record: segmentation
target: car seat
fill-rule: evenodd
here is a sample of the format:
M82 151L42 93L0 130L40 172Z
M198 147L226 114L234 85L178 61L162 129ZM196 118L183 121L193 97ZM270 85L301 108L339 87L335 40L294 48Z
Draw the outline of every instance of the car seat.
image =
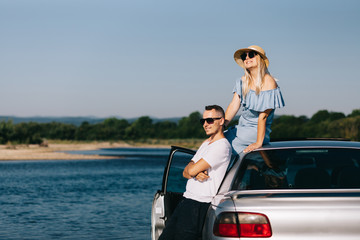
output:
M340 173L339 172L338 182L338 186L341 188L360 188L360 168L356 167L347 167L343 169L342 169Z
M295 178L295 188L304 189L313 189L326 188L330 188L331 184L331 180L330 176L326 170L319 168L303 168L297 171Z

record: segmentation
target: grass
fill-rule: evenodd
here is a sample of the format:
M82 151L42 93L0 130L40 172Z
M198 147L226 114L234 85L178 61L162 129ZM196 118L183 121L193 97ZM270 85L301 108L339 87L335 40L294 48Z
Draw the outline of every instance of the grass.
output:
M142 146L151 147L163 147L178 146L187 148L196 149L200 146L204 139L201 139L191 138L189 139L148 139L132 140L104 141L89 141L67 140L46 140L47 145L48 144L87 144L96 143L107 142L111 144L115 144L116 143L120 144L124 144L136 147L144 147Z
M193 139L144 139L140 140L124 141L126 143L133 146L178 146L187 148L196 149L200 146L204 139L197 139L191 138Z

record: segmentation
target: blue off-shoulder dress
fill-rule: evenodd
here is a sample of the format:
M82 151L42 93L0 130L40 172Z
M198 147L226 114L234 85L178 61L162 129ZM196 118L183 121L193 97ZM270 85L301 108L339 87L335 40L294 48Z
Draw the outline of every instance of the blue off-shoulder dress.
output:
M270 140L271 125L273 121L274 113L276 108L280 108L285 106L285 104L279 87L271 90L261 91L258 96L255 91L251 90L248 93L245 97L243 97L242 90L242 79L237 79L233 92L238 94L240 98L241 102L241 114L237 125L228 129L224 132L225 136L232 145L234 154L240 154L245 148L251 144L256 142L257 139L258 119L260 113L268 109L273 109L269 115L266 122L265 139L264 137L263 145L269 142Z

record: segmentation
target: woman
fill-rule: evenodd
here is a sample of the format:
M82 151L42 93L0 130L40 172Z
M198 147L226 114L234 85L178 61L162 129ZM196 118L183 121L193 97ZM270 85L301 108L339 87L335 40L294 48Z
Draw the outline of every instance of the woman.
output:
M233 92L233 98L226 111L225 116L226 121L225 124L227 126L241 108L241 115L237 126L228 129L225 133L226 137L232 145L233 149L237 154L249 152L254 150L269 142L271 129L270 128L273 120L275 108L280 108L285 106L280 89L275 80L270 74L268 70L269 61L263 49L255 44L247 48L237 50L234 55L236 63L243 68L245 73L243 77L237 80Z

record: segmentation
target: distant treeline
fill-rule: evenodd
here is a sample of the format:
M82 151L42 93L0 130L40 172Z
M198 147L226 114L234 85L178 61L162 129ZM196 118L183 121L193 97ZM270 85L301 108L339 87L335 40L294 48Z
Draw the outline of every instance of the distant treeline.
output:
M72 124L57 122L44 123L30 122L19 123L15 124L10 120L0 122L0 144L41 144L45 139L53 140L108 141L156 139L173 139L204 138L206 137L199 121L202 115L198 112L193 112L187 117L181 118L177 123L172 121L162 121L154 123L150 117L145 116L139 118L131 123L125 119L109 118L99 123L92 124L84 120L80 126ZM298 138L344 138L355 141L360 141L360 109L356 109L348 116L339 112L330 112L326 110L319 111L310 118L303 116L297 117L290 115L283 115L275 118L272 127L271 139ZM237 121L232 121L231 125L235 125Z

